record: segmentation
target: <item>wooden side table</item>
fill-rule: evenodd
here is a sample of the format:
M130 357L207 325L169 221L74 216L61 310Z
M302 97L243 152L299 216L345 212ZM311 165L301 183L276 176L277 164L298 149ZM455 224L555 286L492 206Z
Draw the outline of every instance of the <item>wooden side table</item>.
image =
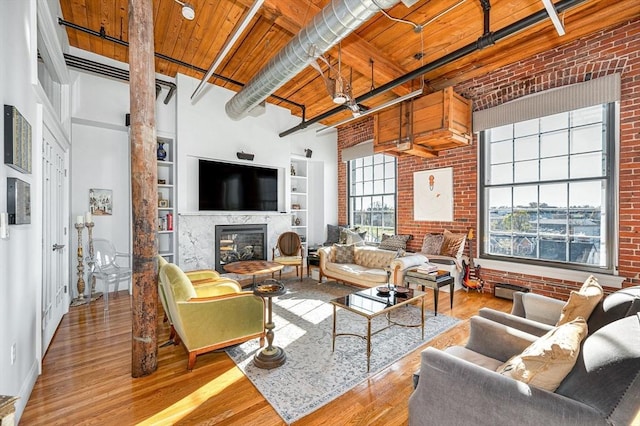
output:
M275 324L272 317L273 310L272 303L272 298L285 294L286 290L285 286L280 282L273 279L267 279L261 284L253 287L253 294L261 297L267 301L267 309L268 319L265 327L267 330L266 336L268 345L260 351L254 356L254 363L258 368L271 369L281 366L286 362L286 354L282 348L273 345Z
M310 277L311 268L314 267L320 268L319 267L320 260L318 252L318 248L309 248L308 254L307 257L307 277Z
M418 272L416 268L408 270L405 276L405 283L408 288L409 284L419 285L424 292L426 287L434 289L434 305L435 315L437 316L438 301L439 295L439 288L449 284L450 291L450 307L453 308L454 288L455 280L450 274L434 275Z

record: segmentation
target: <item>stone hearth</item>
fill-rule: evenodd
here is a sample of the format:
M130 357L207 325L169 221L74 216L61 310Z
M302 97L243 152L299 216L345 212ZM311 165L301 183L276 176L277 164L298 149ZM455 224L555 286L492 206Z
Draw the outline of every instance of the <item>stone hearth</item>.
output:
M270 260L273 247L276 245L278 236L282 233L291 230L291 213L275 213L268 212L231 214L227 212L222 213L199 212L195 213L182 213L178 214L179 250L179 259L178 264L183 270L206 269L215 269L215 225L250 224L267 224L267 259Z

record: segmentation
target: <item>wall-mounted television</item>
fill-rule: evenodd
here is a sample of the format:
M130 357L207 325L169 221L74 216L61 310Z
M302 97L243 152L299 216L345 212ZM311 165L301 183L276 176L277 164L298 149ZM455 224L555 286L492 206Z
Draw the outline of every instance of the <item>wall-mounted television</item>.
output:
M278 211L278 169L199 159L199 210L204 211Z

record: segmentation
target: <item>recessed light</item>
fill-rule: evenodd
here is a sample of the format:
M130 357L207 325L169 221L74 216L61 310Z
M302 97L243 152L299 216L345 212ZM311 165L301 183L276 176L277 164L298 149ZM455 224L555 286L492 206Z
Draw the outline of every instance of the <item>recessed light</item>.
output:
M174 1L182 6L182 14L185 19L189 20L193 20L195 17L195 11L193 7L189 4L179 0L174 0Z

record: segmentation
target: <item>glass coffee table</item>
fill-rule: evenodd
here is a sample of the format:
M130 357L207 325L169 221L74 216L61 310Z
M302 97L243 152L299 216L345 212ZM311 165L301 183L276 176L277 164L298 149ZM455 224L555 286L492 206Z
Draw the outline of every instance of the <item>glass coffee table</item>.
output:
M354 336L359 337L365 340L367 344L367 373L370 368L370 356L372 351L371 344L371 337L380 332L394 325L406 327L421 327L422 335L422 339L424 339L424 298L426 293L418 290L392 286L388 287L382 286L391 289L385 294L379 292L377 288L372 288L359 291L355 293L334 299L329 302L333 305L333 318L332 351L335 351L335 341L337 336ZM367 331L366 335L362 335L350 333L336 333L337 313L337 307L350 311L367 319ZM405 324L396 322L392 320L391 315L393 311L401 307L419 301L421 309L421 321L417 324ZM372 319L380 315L385 315L387 319L387 326L378 330L372 331Z

